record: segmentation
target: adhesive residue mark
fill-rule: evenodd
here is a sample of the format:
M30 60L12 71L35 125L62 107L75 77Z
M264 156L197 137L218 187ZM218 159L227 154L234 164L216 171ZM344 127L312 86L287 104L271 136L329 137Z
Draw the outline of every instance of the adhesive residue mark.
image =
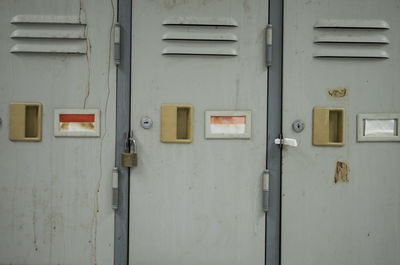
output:
M341 98L346 97L348 93L347 88L338 88L334 89L329 89L328 91L328 95L332 97L339 98Z
M348 175L348 166L345 162L339 161L337 161L336 164L334 179L334 183L347 183L349 182Z

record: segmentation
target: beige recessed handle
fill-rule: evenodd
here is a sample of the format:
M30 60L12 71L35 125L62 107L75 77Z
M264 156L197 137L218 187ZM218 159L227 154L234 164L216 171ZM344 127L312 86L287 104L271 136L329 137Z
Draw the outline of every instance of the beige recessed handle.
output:
M168 143L192 143L192 135L193 113L193 105L166 104L161 105L161 142Z
M38 103L10 103L9 114L9 139L12 141L41 141L42 131L42 104Z
M345 118L345 110L342 108L334 108L318 107L313 108L313 146L344 146Z

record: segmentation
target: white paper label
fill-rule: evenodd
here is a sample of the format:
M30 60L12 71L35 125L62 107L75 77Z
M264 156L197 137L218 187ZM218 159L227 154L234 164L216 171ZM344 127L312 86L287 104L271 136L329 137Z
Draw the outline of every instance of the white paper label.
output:
M364 134L365 136L378 137L393 136L397 136L397 120L393 119L365 119L364 122Z

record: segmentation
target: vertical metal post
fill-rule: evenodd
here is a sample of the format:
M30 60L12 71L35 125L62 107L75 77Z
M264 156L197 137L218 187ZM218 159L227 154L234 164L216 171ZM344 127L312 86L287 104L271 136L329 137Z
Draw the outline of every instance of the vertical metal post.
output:
M272 43L273 49L271 61L273 63L269 66L268 77L268 100L267 159L267 167L269 171L269 208L266 214L266 259L265 261L267 265L280 265L280 256L281 206L281 146L274 143L274 139L279 138L282 130L282 57L283 52L282 48L283 32L283 0L269 0L269 22L272 26Z
M115 155L115 167L119 168L118 191L118 208L115 212L114 254L114 265L127 265L129 260L129 197L129 189L130 185L129 178L129 169L121 166L121 155L124 151L125 145L125 139L124 135L130 132L130 103L131 95L130 91L131 77L131 21L132 5L131 0L119 0L118 7L118 21L120 28L120 62L117 69L116 115L116 132Z

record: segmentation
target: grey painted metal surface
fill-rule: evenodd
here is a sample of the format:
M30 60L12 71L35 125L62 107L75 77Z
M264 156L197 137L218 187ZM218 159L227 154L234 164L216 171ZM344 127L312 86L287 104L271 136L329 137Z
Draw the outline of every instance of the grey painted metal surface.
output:
M111 205L111 175L114 164L115 118L115 68L112 61L112 31L115 2L98 0L66 1L43 0L37 1L0 1L0 28L2 33L0 37L0 116L3 120L0 130L0 235L0 264L113 264L113 239L114 215ZM25 28L37 33L37 29L46 29L46 34L40 35L46 37L49 29L69 30L72 25L85 18L86 30L86 38L83 42L87 53L83 55L57 54L13 54L9 52L10 48L19 43L27 42L26 39L8 37L16 30ZM96 138L55 138L53 134L54 108L99 108L101 112L101 136ZM39 102L43 104L43 136L41 142L12 142L8 140L8 106L11 101ZM35 18L31 16L28 22L36 19L48 21L43 25L36 22L28 25L21 15L18 24L10 24L11 19L20 14L41 15ZM35 44L54 43L54 39L39 39ZM83 25L76 25L80 30ZM60 23L68 23L67 27Z
M132 62L132 126L138 146L138 165L131 174L130 207L130 264L233 264L265 264L265 216L262 205L262 174L266 166L267 70L265 59L265 29L267 25L268 2L263 0L243 1L193 1L133 1ZM250 139L205 139L204 133L205 123L204 114L206 110L252 110L252 135ZM193 142L185 144L160 142L160 106L164 104L192 104L194 109ZM193 33L233 33L239 41L202 41L162 40L167 32L188 32ZM237 56L210 56L194 55L195 47L210 50L210 55L216 55L220 48L235 50ZM188 55L161 55L166 46L180 51L189 50ZM153 128L146 130L140 126L140 118L148 115L153 121ZM173 21L173 25L163 25L163 21ZM188 25L180 25L179 20ZM235 21L227 25L226 21Z
M400 245L400 197L399 192L400 184L399 143L377 142L357 143L357 113L398 113L400 109L398 102L400 95L400 56L399 49L400 37L398 33L400 22L398 1L366 1L350 0L332 2L328 0L310 1L285 1L284 15L283 130L285 137L297 138L300 145L296 148L288 148L283 150L282 178L282 265L312 265L363 264L368 265L379 264L400 265ZM346 118L345 147L312 147L312 111L314 107L341 107L346 109ZM314 37L329 29L317 29L313 26L335 27L335 33L360 36L367 36L371 33L385 35L390 44L370 44L355 43L351 45L341 44L313 44ZM340 46L341 51L368 48L377 51L384 51L391 57L385 60L369 58L331 59L313 58L313 50ZM291 127L292 121L302 119L306 125L303 132L297 134Z
M268 77L268 120L267 139L268 143L267 148L267 167L269 171L269 209L266 215L266 265L280 265L280 234L281 200L281 151L280 146L275 144L275 139L280 137L281 130L282 77L282 49L283 11L283 1L279 0L271 0L269 8L269 24L272 24L272 32L273 36L272 41L273 48L272 57L272 64L269 68Z
M116 134L115 157L115 165L119 168L118 208L115 212L114 261L114 265L124 265L128 264L128 260L129 254L128 250L129 232L129 188L130 184L129 175L129 168L121 167L121 154L126 151L125 148L126 135L130 130L130 112L131 56L131 0L119 0L118 11L118 20L120 27L120 41L121 45L120 50L120 62L117 69L117 82L116 105Z

